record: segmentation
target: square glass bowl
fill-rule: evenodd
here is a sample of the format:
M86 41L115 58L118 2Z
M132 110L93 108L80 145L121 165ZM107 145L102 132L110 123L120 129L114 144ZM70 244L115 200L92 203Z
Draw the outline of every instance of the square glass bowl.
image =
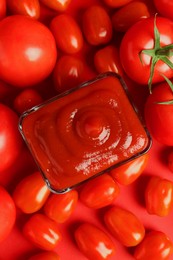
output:
M108 171L140 156L148 151L151 145L151 138L140 117L135 107L129 98L127 88L122 78L113 72L109 72L100 75L96 78L81 85L71 90L57 96L23 113L20 119L19 126L20 131L36 162L48 186L53 192L60 193L66 192L89 179Z

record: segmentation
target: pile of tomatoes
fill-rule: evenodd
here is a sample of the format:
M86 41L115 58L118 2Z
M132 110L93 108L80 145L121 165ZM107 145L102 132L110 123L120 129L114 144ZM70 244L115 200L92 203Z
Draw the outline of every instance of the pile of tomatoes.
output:
M77 0L1 0L0 7L0 256L0 260L39 259L44 260L68 259L72 257L79 259L143 259L171 259L173 252L173 232L171 224L173 211L173 151L173 85L171 80L173 72L173 4L171 0L85 0L81 1ZM77 189L64 194L52 194L45 183L22 139L18 129L19 116L26 110L58 94L70 89L107 71L113 71L123 77L139 110L144 119L153 139L153 146L150 152L125 165L111 171L88 182Z

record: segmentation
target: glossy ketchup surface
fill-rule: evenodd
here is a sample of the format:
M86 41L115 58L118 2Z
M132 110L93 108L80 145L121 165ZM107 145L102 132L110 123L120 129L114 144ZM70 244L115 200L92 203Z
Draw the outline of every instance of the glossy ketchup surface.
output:
M108 170L112 167L116 166L147 151L150 145L150 140L147 133L127 96L123 83L119 77L112 73L104 74L93 80L73 90L60 95L41 105L23 114L20 123L20 128L24 138L45 178L52 189L60 192L65 191L71 188L95 175Z

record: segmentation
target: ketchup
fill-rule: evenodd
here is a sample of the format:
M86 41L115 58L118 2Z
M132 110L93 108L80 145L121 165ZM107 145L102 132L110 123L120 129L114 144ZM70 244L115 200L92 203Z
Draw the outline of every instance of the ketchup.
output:
M87 82L80 86L72 90L66 92L24 113L21 118L20 123L20 130L44 177L50 188L58 193L66 191L85 181L90 178L137 157L148 151L151 141L148 133L141 122L132 104L129 100L126 90L125 84L119 76L112 72L99 75L96 79Z

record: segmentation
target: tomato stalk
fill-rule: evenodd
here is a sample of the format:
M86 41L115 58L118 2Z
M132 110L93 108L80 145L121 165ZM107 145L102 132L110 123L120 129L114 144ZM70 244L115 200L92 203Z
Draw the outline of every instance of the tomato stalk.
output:
M163 47L160 46L160 34L156 24L156 17L155 15L154 24L154 47L153 49L141 50L140 57L142 63L141 54L146 54L150 56L151 56L151 60L150 75L148 82L149 90L151 94L152 92L152 83L154 72L155 67L156 63L160 60L167 64L172 70L173 68L173 63L168 59L173 56L173 44L170 44Z
M162 75L166 81L170 88L173 93L173 82L172 84L171 80L169 80L166 76L162 74ZM157 102L157 104L169 105L173 105L173 98L172 100L160 102Z

